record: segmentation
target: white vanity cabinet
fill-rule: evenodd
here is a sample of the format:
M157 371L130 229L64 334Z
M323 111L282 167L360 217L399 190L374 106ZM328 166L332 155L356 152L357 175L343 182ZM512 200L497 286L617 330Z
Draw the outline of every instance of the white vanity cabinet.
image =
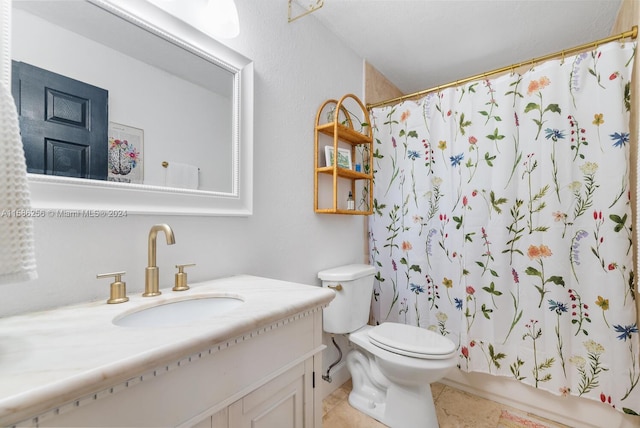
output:
M210 425L208 419L197 425L198 428L297 428L319 426L314 423L313 380L313 361L309 360L299 364L280 376L249 394L213 416Z
M335 295L327 289L249 276L239 276L209 282L181 293L180 298L201 298L213 295L233 295L244 301L240 307L210 320L188 325L152 328L123 328L112 324L115 315L150 304L146 298L132 296L127 310L98 302L0 320L0 336L16 348L14 360L0 368L0 427L89 427L308 428L321 427L322 407L320 391L314 387L322 372L322 309ZM158 301L176 299L167 292ZM77 326L71 333L67 328Z
M252 428L285 428L320 427L321 400L314 387L314 371L320 374L321 368L320 352L323 348L321 341L321 309L299 314L226 341L167 365L151 370L123 383L59 407L33 421L17 426L64 427L145 427Z

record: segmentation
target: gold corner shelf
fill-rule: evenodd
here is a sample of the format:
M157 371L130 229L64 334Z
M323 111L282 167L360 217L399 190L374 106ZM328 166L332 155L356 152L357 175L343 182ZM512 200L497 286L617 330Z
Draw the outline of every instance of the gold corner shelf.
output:
M332 99L325 101L317 111L315 126L315 152L314 159L315 163L314 184L314 208L316 213L328 214L369 215L373 213L373 138L368 111L359 98L352 94L347 94L338 100ZM360 155L362 171L356 171L353 164L349 168L338 166L338 162L333 162L333 165L320 165L325 158L320 154L324 152L324 146L333 146L333 153L338 153L338 149L347 147L350 151L352 160L357 161ZM331 198L332 202L330 207L319 207L319 188L321 184L327 186L319 178L324 175L332 176ZM340 189L346 188L345 192L351 191L354 196L356 209L352 210L346 209L346 201L338 201ZM358 107L358 116L347 109L345 102ZM323 114L328 112L329 118L328 122L322 122ZM360 189L355 183L363 183ZM358 125L360 129L356 129L354 125ZM325 135L324 142L320 140ZM359 147L362 153L357 153Z

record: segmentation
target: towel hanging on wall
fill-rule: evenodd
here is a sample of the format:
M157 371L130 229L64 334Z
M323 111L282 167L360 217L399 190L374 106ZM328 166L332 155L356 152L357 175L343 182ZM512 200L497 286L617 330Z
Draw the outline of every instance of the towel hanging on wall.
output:
M0 243L0 284L25 281L37 278L33 233L33 228L30 203L30 197L26 172L26 164L15 104L10 91L4 84L0 84Z

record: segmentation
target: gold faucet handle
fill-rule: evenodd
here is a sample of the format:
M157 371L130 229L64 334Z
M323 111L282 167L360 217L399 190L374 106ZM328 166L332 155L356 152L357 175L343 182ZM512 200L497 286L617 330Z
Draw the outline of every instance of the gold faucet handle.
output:
M175 275L175 284L172 290L175 291L184 291L189 289L189 286L187 284L187 275L184 271L185 268L195 266L195 263L186 264L176 265L174 266L179 270Z
M110 297L107 301L108 304L112 304L121 303L128 301L129 299L126 295L126 283L122 281L122 276L126 274L125 270L120 272L116 272L100 274L96 275L97 280L98 279L114 277L114 281L110 285Z

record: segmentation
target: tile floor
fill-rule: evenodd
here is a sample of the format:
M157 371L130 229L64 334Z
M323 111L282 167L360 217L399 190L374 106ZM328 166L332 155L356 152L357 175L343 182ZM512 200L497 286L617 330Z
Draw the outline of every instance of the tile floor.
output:
M543 424L521 424L501 419L503 410L522 415L526 413L495 402L481 398L442 384L437 383L432 385L432 391L435 403L440 428L488 428L511 427L516 428L530 426L556 428L569 428L564 425L543 419L534 415L530 415L538 422L543 422ZM348 395L351 389L351 381L348 381L326 398L323 402L323 428L385 428L382 424L351 407L348 402Z

